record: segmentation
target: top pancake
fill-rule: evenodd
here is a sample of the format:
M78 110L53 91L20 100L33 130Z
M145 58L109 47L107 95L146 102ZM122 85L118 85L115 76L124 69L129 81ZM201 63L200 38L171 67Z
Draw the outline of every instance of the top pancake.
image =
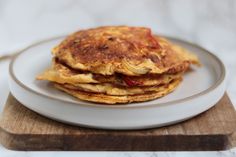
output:
M136 76L147 74L160 74L166 72L173 73L187 63L199 64L198 58L184 49L172 44L163 38L151 35L151 29L141 27L113 26L101 27L79 31L69 36L51 51L57 58L65 63L72 68L82 70L104 75L112 75L116 73L121 73L125 75Z

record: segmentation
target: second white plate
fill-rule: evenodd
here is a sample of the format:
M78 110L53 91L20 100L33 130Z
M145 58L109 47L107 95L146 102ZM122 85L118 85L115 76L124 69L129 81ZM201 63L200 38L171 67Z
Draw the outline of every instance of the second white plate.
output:
M184 79L178 88L170 94L162 98L151 101L140 103L134 103L122 105L112 105L98 104L79 100L54 88L51 84L46 81L39 81L35 80L36 76L50 66L51 59L52 57L50 52L51 48L65 38L60 36L59 38L49 39L33 45L24 50L11 62L9 70L10 77L9 78L10 91L23 105L40 114L59 121L72 124L98 128L113 129L139 129L155 127L172 124L189 118L205 111L216 104L217 101L223 96L225 89L225 68L222 62L214 55L202 48L193 44L180 40L172 38L167 38L170 40L188 49L198 55L202 64L202 67L193 67L193 70L185 74Z

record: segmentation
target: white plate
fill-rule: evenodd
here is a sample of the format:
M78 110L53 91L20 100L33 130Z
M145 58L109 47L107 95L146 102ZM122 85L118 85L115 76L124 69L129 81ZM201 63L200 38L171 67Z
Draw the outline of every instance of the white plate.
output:
M180 85L174 92L162 98L151 101L140 103L135 103L123 105L109 105L99 104L78 100L73 97L58 90L51 86L51 84L46 81L36 81L35 79L36 75L48 68L52 57L50 52L51 48L60 42L65 37L58 37L60 38L49 39L33 45L25 49L11 62L9 70L10 77L9 78L10 90L17 100L30 109L40 114L53 119L67 123L97 128L114 129L139 129L163 126L175 123L192 117L205 111L216 104L217 101L223 96L225 89L225 68L222 62L214 55L202 48L193 44L180 40L172 38L168 39L175 43L176 43L188 49L198 55L203 65L201 68L194 67L194 70L185 74L183 82Z

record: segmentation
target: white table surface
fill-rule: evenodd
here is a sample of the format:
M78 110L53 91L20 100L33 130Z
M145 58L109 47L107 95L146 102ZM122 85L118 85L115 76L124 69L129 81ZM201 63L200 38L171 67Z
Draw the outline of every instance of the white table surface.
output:
M80 28L94 27L101 25L119 25L123 24L130 25L141 25L151 27L155 32L185 39L196 43L204 47L219 56L224 62L227 68L228 74L228 84L227 91L234 105L236 104L236 51L236 0L226 0L224 1L216 0L131 0L45 0L38 1L26 0L16 1L18 0L0 0L0 55L14 51L41 39L74 31ZM236 148L227 151L213 152L25 152L11 151L6 149L0 145L0 157L23 156L33 157L40 156L52 157L53 156L94 156L98 157L103 156L117 156L121 157L126 156L138 157L173 156L207 156L211 157L230 156L236 156ZM1 95L0 104L0 112L3 109L9 90L7 82L8 68L9 61L0 62L0 91Z

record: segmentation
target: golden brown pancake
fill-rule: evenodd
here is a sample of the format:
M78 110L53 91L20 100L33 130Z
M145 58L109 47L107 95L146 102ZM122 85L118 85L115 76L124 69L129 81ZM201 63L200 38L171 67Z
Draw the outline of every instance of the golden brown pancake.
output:
M89 101L98 103L113 104L127 103L136 102L140 102L152 100L157 98L162 97L171 92L177 87L181 80L175 79L177 80L173 81L169 84L162 90L157 92L148 92L144 94L133 95L119 96L114 96L110 95L93 93L89 92L86 92L78 90L74 90L66 88L64 85L59 84L55 84L55 87L77 98L81 100Z
M115 95L119 96L132 95L143 94L149 92L158 92L164 90L169 85L167 84L171 84L171 81L165 84L163 84L154 86L136 87L132 87L126 88L128 87L117 86L109 83L97 84L79 84L73 85L69 84L65 84L62 86L68 89L77 90L88 92L96 93L100 93L108 95ZM181 81L181 77L171 80L174 81L177 79Z
M72 84L83 83L99 83L98 81L93 78L93 73L85 73L81 71L75 70L72 69L60 63L54 58L52 60L52 64L50 68L37 76L36 78L39 80L46 80L55 82L60 83L68 83Z
M109 104L137 102L152 100L163 96L173 91L179 84L185 71L189 69L192 64L200 65L198 57L184 48L174 44L164 38L152 34L150 28L138 27L116 26L108 26L79 31L70 35L52 50L53 57L51 67L43 73L37 76L37 80L47 80L53 82L57 88L79 99L93 102Z
M188 63L198 64L199 62L197 57L186 50L183 51L172 47L173 45L166 40L157 36L153 36L150 29L142 27L113 26L112 26L105 27L100 27L93 29L79 31L69 36L51 51L60 60L64 62L71 67L75 69L90 71L94 73L105 75L112 75L116 73L121 73L125 75L136 76L147 74L160 74L168 71L173 72L178 71L183 65Z
M172 74L164 74L160 75L156 74L152 75L152 74L141 76L127 76L120 74L110 75L106 76L98 74L94 74L89 72L85 73L85 72L72 69L67 66L63 64L62 64L55 59L53 59L52 62L52 67L36 77L39 80L45 80L52 81L57 83L61 83L74 84L74 85L84 83L111 83L117 85L129 87L140 86L156 86L160 84L166 84L172 80L179 77L182 73ZM185 69L183 70L186 70L186 66Z

